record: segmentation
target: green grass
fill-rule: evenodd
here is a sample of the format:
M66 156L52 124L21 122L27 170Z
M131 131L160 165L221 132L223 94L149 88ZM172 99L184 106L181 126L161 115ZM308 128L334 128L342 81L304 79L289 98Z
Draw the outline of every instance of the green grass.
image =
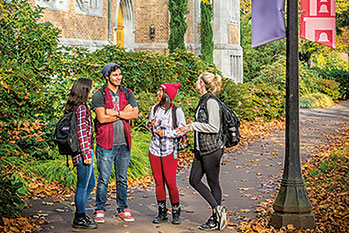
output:
M65 186L70 188L74 183L75 185L77 179L76 174L76 169L73 167L71 158L69 156L70 169L66 165L66 156L59 155L57 148L53 148L50 152L54 160L36 160L23 156L12 156L8 157L4 156L2 159L2 167L6 167L8 168L14 165L13 172L11 176L14 182L18 181L24 184L32 182L27 178L42 177L44 178L49 182L57 180ZM149 145L151 138L151 133L144 133L133 131L132 134L132 144L131 157L128 172L128 176L132 178L141 178L142 176L149 175L151 171L148 156ZM25 185L18 190L23 194L27 194L28 190L27 185ZM113 168L111 175L111 179L115 178L115 172ZM98 173L97 166L95 166L95 176L98 177ZM11 148L1 148L4 150L8 150ZM96 164L96 157L95 162Z

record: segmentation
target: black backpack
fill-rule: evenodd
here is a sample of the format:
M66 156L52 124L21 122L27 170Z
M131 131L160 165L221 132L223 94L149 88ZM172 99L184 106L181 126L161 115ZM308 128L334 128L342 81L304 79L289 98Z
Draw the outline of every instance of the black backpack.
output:
M56 125L55 134L55 141L58 146L59 152L60 154L65 155L75 155L81 153L80 145L78 135L78 128L77 117L76 113L78 106L76 106L73 111L64 114L64 115L59 121Z
M233 110L228 107L216 97L212 95L216 100L220 103L222 112L222 117L223 131L222 133L226 148L232 147L236 145L240 142L240 134L239 130L240 122Z

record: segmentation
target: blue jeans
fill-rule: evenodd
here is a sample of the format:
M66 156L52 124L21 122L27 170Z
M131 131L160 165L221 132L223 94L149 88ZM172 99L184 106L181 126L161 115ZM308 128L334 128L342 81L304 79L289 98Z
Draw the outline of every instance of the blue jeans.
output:
M85 213L85 207L87 203L89 196L91 192L95 186L95 179L94 168L93 164L89 164L89 165L83 163L83 158L81 157L77 165L77 185L75 195L76 214L81 214ZM92 160L93 162L93 158L92 156Z
M97 167L99 172L97 187L96 200L97 210L102 210L106 211L106 204L108 193L108 185L114 161L114 166L116 178L116 192L117 196L116 201L118 208L116 209L120 212L127 208L127 191L128 187L127 180L127 172L129 164L131 154L129 149L127 145L112 146L114 147L111 150L105 149L97 145L96 152L97 163Z

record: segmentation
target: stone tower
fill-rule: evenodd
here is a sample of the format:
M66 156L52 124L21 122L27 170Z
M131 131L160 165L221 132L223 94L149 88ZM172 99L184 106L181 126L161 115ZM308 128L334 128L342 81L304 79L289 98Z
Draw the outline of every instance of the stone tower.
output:
M242 48L240 45L240 0L213 0L213 19L214 53L214 62L218 68L222 72L225 77L228 77L238 83L243 83L243 59Z

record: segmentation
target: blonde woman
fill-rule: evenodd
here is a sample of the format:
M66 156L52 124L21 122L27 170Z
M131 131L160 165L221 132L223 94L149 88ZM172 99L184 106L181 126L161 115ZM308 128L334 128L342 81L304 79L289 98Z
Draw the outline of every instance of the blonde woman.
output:
M207 72L203 72L198 78L196 84L196 88L201 94L200 100L196 109L195 121L191 124L178 128L178 133L183 134L189 131L195 131L195 157L191 169L189 181L190 185L196 189L204 199L208 202L212 209L212 215L206 222L200 226L200 229L205 230L223 230L226 226L226 209L222 205L222 193L219 179L220 167L220 163L224 150L224 143L222 135L222 128L220 104L214 94L220 89L221 83L221 76ZM201 181L205 174L207 178L208 186Z

